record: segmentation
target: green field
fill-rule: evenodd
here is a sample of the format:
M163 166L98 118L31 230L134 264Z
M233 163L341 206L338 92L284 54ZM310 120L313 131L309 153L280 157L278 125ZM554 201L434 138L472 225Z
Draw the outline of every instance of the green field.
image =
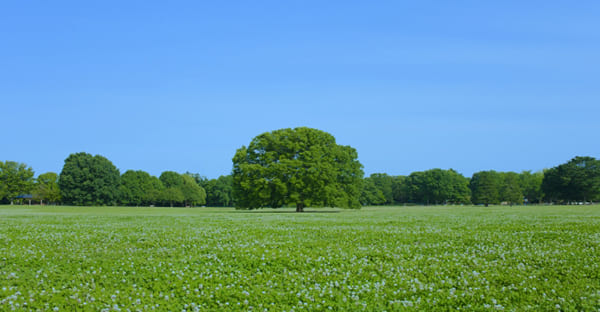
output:
M245 311L356 310L388 311L415 310L600 311L600 206L490 207L400 207L366 208L360 210L310 209L307 213L299 214L286 210L237 211L227 208L151 208L0 206L0 310L99 311L192 311L241 310Z

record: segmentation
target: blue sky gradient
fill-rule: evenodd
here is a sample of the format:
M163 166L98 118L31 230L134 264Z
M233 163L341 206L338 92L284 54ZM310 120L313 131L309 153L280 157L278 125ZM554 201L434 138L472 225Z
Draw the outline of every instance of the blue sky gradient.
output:
M548 169L578 155L600 157L600 146L600 1L419 1L412 3L397 1L239 1L213 3L197 1L34 1L30 2L8 1L0 3L0 103L1 159L25 162L39 174L50 170L59 173L68 154L83 151L108 157L120 170L141 169L155 175L167 170L196 172L211 178L230 173L235 150L262 132L305 125L331 132L341 144L356 147L367 174L381 172L399 176L433 168L453 168L467 176L479 170L519 171Z

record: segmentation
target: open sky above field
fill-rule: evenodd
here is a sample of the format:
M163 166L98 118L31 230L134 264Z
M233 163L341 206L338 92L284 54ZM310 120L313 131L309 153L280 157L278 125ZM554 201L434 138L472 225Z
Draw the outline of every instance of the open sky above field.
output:
M38 173L60 171L68 154L83 151L108 157L120 170L141 169L157 175L166 170L197 172L210 178L230 173L234 151L260 133L286 127L308 126L331 132L341 144L355 146L366 173L383 172L395 175L434 168L453 168L469 177L475 171L494 169L502 171L539 170L562 163L577 155L600 157L600 105L600 1L419 1L412 3L393 1L258 1L214 2L188 1L13 1L0 3L0 129L2 136L0 159L26 162Z

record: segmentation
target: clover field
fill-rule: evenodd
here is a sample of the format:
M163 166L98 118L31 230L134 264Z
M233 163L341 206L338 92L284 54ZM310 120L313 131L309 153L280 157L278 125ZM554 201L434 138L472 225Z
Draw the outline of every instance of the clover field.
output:
M211 311L222 310L257 311L295 311L318 310L351 311L437 310L564 311L600 311L600 206L480 207L467 206L411 207L372 207L359 210L311 209L301 215L288 210L237 211L229 208L153 208L0 206L0 311Z

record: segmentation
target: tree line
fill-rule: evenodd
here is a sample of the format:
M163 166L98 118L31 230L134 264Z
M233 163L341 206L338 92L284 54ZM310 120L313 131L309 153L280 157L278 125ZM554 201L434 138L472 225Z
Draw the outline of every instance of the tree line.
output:
M383 173L376 173L364 178L355 149L335 144L334 137L320 130L305 128L279 130L257 136L249 146L238 149L233 159L234 166L232 174L209 180L198 173L165 171L157 177L141 170L128 170L122 174L111 161L102 156L83 153L72 154L66 159L61 173L47 172L35 178L33 169L25 164L12 161L0 162L0 203L29 200L46 204L152 206L232 206L249 209L295 205L298 211L310 206L325 206L355 208L366 205L420 204L425 205L454 204L483 204L580 203L600 200L600 161L592 157L576 157L565 163L539 172L526 171L519 173L514 172L480 171L468 178L454 170L434 169L412 173L407 176L393 176Z
M208 179L196 173L187 172L182 174L167 170L157 177L141 170L128 170L122 174L109 160L99 155L94 156L84 153L77 153L69 156L60 175L53 172L42 173L35 179L33 169L25 164L12 161L0 162L0 202L6 204L25 194L31 194L31 200L48 204L89 205L159 206L194 206L229 207L234 206L233 183L232 175L221 176L216 179ZM474 173L470 179L452 169L436 169L414 172L407 176L394 176L383 173L375 173L361 179L360 205L381 205L415 204L424 205L455 204L496 204L573 203L600 201L600 161L590 157L576 157L567 163L539 172L524 171L520 173L512 172L482 171Z
M111 161L100 155L93 155L86 153L74 153L67 158L60 174L49 172L41 174L35 179L33 169L25 164L12 161L0 162L0 203L4 204L31 200L43 204L60 204L84 206L108 206L113 205L136 206L166 206L175 207L209 205L214 206L231 206L233 202L231 195L231 176L223 176L216 179L207 179L197 174L186 173L182 174L172 171L163 171L159 177L153 176L143 170L128 170L122 174Z
M453 170L433 169L421 172L414 172L407 176L392 176L377 173L363 179L363 185L361 195L361 204L366 205L420 204L511 204L556 203L560 204L579 203L586 203L600 200L600 161L592 157L582 157L578 156L563 164L538 172L524 171L520 173L512 172L482 171L474 173L471 178L467 178Z
M407 176L390 176L384 173L377 173L363 179L363 186L360 200L363 205L387 205L410 204L434 205L445 204L484 204L484 205L505 203L510 205L514 204L541 203L543 199L542 185L543 177L543 172L537 172L525 171L519 174L514 172L481 171L474 174L470 179L453 170L432 169L426 171L414 172Z

